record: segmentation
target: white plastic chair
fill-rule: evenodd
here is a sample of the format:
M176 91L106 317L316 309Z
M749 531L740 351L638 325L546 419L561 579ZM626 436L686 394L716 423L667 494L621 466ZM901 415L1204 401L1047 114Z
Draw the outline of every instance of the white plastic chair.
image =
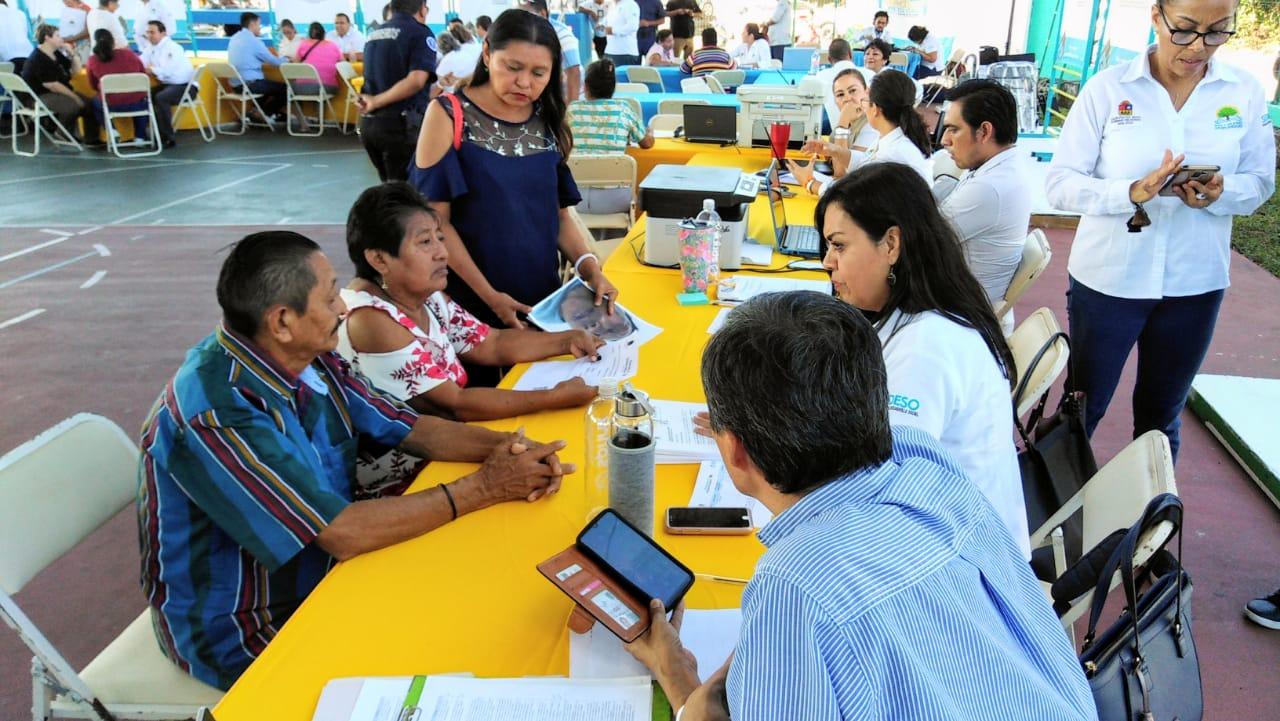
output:
M673 134L676 129L682 127L683 123L683 119L682 115L672 114L656 114L650 118L648 129L656 134L662 133L669 137Z
M775 58L770 58L770 60L762 67L770 69L781 69L783 66L783 61Z
M745 84L746 74L744 70L718 70L710 73L707 77L713 78L718 81L723 88L733 88Z
M616 84L615 93L624 93L647 94L651 92L650 87L642 83L623 82Z
M907 53L903 51L895 51L890 54L887 64L893 68L905 72L910 60Z
M104 719L109 718L186 719L195 715L200 707L215 705L223 693L192 678L162 654L152 629L150 609L144 611L78 674L12 598L34 577L126 507L135 504L139 450L118 426L99 415L77 414L0 458L0 614L32 652L32 718L36 721L58 718Z
M279 67L287 89L286 118L287 131L290 135L298 137L318 137L324 133L326 109L329 115L337 116L330 101L331 97L321 83L318 71L314 66L303 63L285 63ZM295 132L292 124L295 102L300 117L305 121L306 115L299 103L317 103L316 132Z
M249 90L238 70L228 63L211 63L205 66L215 79L217 88L215 119L216 132L231 135L243 135L248 127L252 123L248 115L249 105L253 106L265 121L265 126L274 131L274 123L267 115L258 102L260 95ZM236 112L239 120L239 131L223 130L222 111L224 100L239 106Z
M711 92L710 86L706 79L711 76L705 76L690 78L685 78L681 80L681 93L697 93L706 94Z
M994 310L997 318L1003 318L1041 275L1052 260L1052 250L1043 231L1039 229L1033 229L1027 237L1021 259L1002 300Z
M112 153L121 158L153 156L159 154L162 150L150 93L150 77L144 73L107 74L101 78L99 86L103 104L103 115L108 137L108 146ZM137 137L132 145L144 148L136 152L125 153L113 124L114 119L131 119L139 117L147 118L150 135L148 142ZM142 93L145 97L146 109L130 111L113 110L106 99L109 95L114 95L119 93Z
M8 112L15 106L15 101L7 92L0 88L0 109L4 112ZM0 73L14 73L14 63L6 61L0 61ZM21 125L21 132L14 128L13 133L23 135L27 132L25 119L18 118ZM10 133L5 131L4 127L0 127L0 138L5 138L10 137Z
M197 66L183 93L182 98L173 111L172 125L176 128L178 124L178 119L184 110L190 113L196 122L198 131L205 142L212 142L216 137L214 125L209 116L203 100L200 96L200 88L203 77L207 71L207 66Z
M1019 418L1025 417L1066 370L1069 356L1069 345L1065 338L1057 338L1041 357L1028 379L1028 371L1038 352L1057 334L1061 332L1061 327L1052 310L1042 307L1033 312L1019 324L1008 339L1020 385L1025 381L1025 388L1021 397L1014 397Z
M83 149L75 137L19 75L8 72L0 74L0 87L7 93L11 100L11 126L12 148L14 154L26 157L35 157L40 153L41 138L45 136L55 145L73 147L78 151ZM20 120L26 127L27 123L33 128L34 142L33 149L28 152L19 149L18 138L22 133L17 132ZM42 125L41 120L51 122L58 132L51 132Z
M709 105L709 101L702 99L664 99L659 102L658 109L658 114L666 115L673 114L683 118L683 108L687 105Z
M707 86L710 92L716 94L726 94L725 88L718 78L713 74L709 74L700 78Z
M662 92L664 87L660 73L656 68L645 66L627 66L625 72L628 83L645 84L647 92Z
M636 159L624 154L612 155L583 155L573 154L568 161L568 165L575 182L579 188L628 188L632 195L632 202L626 212L607 214L579 214L584 225L591 229L612 229L629 230L635 221L634 208L634 199L637 171Z
M336 66L339 77L343 83L346 91L344 98L341 126L343 134L349 134L351 125L350 116L351 111L355 111L356 119L359 119L359 108L357 103L360 93L355 87L353 82L359 75L351 62L341 61Z

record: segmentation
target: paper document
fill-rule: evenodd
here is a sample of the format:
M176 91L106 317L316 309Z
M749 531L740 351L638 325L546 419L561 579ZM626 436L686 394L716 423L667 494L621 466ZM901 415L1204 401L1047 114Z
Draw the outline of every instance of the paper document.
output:
M708 334L716 334L724 324L729 314L734 308L721 308L707 329Z
M586 680L555 678L521 679L482 679L451 677L429 677L423 694L424 700L418 721L562 721L568 719L590 719L594 721L650 721L652 714L652 686L648 676L630 679Z
M605 379L625 380L634 377L638 371L639 345L624 343L607 344L599 350L600 360L594 361L588 358L560 361L542 361L533 363L515 383L514 390L540 390L552 388L561 381L581 377L587 385L597 386Z
M729 302L744 302L758 295L771 292L812 291L830 295L831 285L830 281L805 280L737 275L729 279L720 281L718 300Z
M720 458L719 451L713 440L694 432L694 417L700 412L706 412L706 404L671 401L653 400L651 404L654 410L653 418L657 445L655 455L657 464L688 464Z
M746 265L769 266L772 264L774 246L744 242L741 247L740 255L742 263Z
M596 623L587 634L570 633L570 677L576 679L622 678L650 676L648 669L634 658L625 648L622 641L602 624Z
M701 463L694 490L689 502L690 507L713 507L748 508L751 514L753 526L758 529L767 524L772 518L772 513L761 503L737 490L727 472L721 460L709 460Z
M661 333L662 329L643 320L620 304L614 304L612 315L606 313L605 305L595 306L595 292L579 278L575 278L535 305L529 316L530 321L548 332L557 332L575 329L586 330L611 344L628 342L641 346Z
M697 670L700 681L704 682L722 666L736 647L742 620L741 609L706 610L686 609L680 632L681 641L684 647L693 653L697 661Z

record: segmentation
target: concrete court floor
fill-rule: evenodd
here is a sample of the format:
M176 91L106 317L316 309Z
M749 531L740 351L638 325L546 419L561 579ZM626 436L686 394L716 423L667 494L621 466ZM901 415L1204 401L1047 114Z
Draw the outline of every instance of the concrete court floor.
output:
M223 245L262 227L295 227L320 242L344 276L350 273L342 242L345 212L360 189L376 180L355 138L293 139L256 133L206 146L184 132L181 146L158 163L120 161L90 154L32 162L0 152L0 387L6 394L0 410L0 454L79 410L102 413L134 435L146 411L190 345L209 332L218 317L213 288ZM1186 562L1195 580L1195 632L1204 678L1207 719L1275 719L1280 705L1280 633L1263 631L1240 618L1244 601L1280 586L1280 516L1193 415L1184 415L1183 448L1176 477L1187 505ZM129 508L30 584L17 599L75 667L81 667L141 610L135 515ZM1280 282L1238 255L1233 260L1233 285L1225 303L1205 371L1280 378ZM12 632L0 627L0 721L25 718L29 702L28 653ZM1065 323L1065 264L1071 233L1050 232L1056 257L1049 270L1019 305L1019 316L1046 305ZM1094 439L1099 461L1106 461L1127 442L1131 419L1127 401L1118 399ZM1132 361L1116 398L1125 399L1132 384ZM33 203L50 186L63 186L59 196ZM40 191L27 186L39 177Z

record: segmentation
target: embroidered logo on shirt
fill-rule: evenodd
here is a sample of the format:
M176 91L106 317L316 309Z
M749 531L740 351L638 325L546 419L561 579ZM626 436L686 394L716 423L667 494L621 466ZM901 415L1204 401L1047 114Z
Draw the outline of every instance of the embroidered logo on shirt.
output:
M919 410L921 406L919 399L901 395L895 395L891 394L889 398L889 409L915 416L919 416Z
M1220 108L1216 113L1215 128L1221 130L1226 129L1243 128L1243 118L1237 108L1233 106L1228 105Z
M1120 116L1125 117L1133 116L1133 104L1127 100L1123 100L1118 107L1118 112Z
M1134 114L1134 107L1132 102L1128 100L1124 100L1119 103L1117 110L1117 114L1111 119L1111 124L1121 126L1133 125L1141 122L1141 116Z

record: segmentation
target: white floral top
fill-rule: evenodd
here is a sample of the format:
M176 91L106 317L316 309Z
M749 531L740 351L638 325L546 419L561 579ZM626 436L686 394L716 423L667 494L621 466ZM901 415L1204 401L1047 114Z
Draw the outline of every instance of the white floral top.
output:
M375 308L387 314L413 335L413 341L401 349L385 353L359 353L351 345L346 323L340 326L338 352L378 388L402 401L424 394L445 381L452 381L461 387L466 387L467 375L459 357L477 347L489 336L490 327L473 316L442 292L435 293L424 303L431 323L425 330L393 304L364 291L345 289L340 294L350 312L360 308ZM360 496L391 493L408 487L423 461L396 448L376 458L362 452L357 464L357 478Z

